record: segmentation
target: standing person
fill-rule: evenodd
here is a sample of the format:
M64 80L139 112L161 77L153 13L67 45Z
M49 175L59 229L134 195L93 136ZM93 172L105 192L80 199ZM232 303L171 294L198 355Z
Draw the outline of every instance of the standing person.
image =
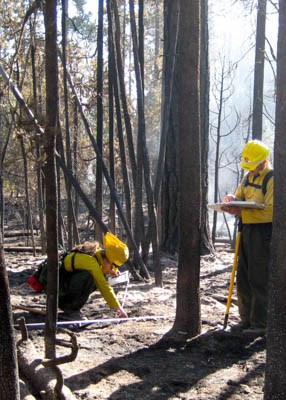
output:
M264 209L241 208L234 206L226 206L223 210L240 218L242 225L240 247L237 270L237 291L239 314L241 319L240 323L232 327L233 331L249 330L254 332L261 333L265 331L267 320L267 309L268 275L270 256L270 244L272 231L273 209L273 172L268 158L270 151L268 147L262 142L258 140L252 140L247 143L242 152L242 156L241 167L248 172L244 177L238 187L234 195L227 195L224 200L226 202L238 200L243 201L253 201L265 205Z
M129 252L127 245L119 240L116 236L109 232L104 237L104 249L100 249L98 242L87 242L76 247L63 258L63 265L68 274L64 274L60 283L59 300L59 308L63 310L65 314L71 315L80 310L87 301L90 295L94 290L98 289L110 308L116 310L119 316L124 318L128 317L118 300L116 295L106 279L107 276L115 276L119 275L118 268L128 260Z

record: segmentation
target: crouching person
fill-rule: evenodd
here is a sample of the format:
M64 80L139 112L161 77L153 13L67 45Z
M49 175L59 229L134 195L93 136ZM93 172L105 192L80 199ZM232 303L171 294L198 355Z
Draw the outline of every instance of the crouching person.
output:
M109 284L106 278L108 276L115 276L119 275L118 268L127 261L129 254L128 247L109 231L104 237L104 249L100 248L98 242L86 242L81 245L77 246L64 257L63 262L63 267L69 273L63 275L63 279L60 279L59 300L59 308L63 310L66 314L71 314L79 311L87 301L92 292L98 289L110 308L116 310L119 316L123 318L128 318L127 314L122 307L113 289Z
M111 233L107 232L103 240L103 249L97 241L87 242L75 247L65 255L61 262L59 276L59 290L58 305L67 317L76 318L80 315L80 310L86 303L91 293L98 289L110 308L115 310L120 318L127 318L128 316L121 305L113 289L108 283L107 276L119 276L118 268L124 264L129 258L128 246ZM46 289L47 279L47 263L46 260L40 264L38 271L28 280L29 285L37 292Z

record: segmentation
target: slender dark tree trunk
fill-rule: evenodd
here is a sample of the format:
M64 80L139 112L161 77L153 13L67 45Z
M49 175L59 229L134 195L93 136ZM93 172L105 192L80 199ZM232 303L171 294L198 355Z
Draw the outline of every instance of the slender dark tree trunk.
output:
M8 276L5 264L3 245L3 237L0 233L0 300L1 304L0 311L0 321L1 319L0 329L0 399L11 400L20 400L20 396L18 374L17 359L13 328L13 319L12 315L9 288ZM0 206L2 209L2 202Z
M137 148L139 153L142 152L142 163L144 175L144 179L146 191L149 221L150 226L153 257L153 263L155 274L155 284L158 286L162 286L162 271L160 266L159 247L158 239L157 220L153 193L151 181L150 165L146 142L145 122L144 109L144 99L138 52L138 44L136 32L136 26L134 8L134 0L129 0L132 37L133 42L134 64L136 79L137 94L138 114L138 144ZM138 169L137 171L139 175L139 162L137 163Z
M45 130L44 143L46 158L45 172L46 186L46 197L47 245L48 268L47 303L47 309L45 329L45 352L47 358L54 358L56 354L55 344L58 298L58 236L57 223L58 219L57 208L57 192L56 177L55 156L58 114L58 76L57 53L57 0L46 0L45 7L45 30L46 80L46 113L47 117Z
M98 19L97 42L97 145L100 152L102 155L103 143L103 0L98 0ZM102 216L103 202L102 204L103 187L102 170L101 163L97 158L96 169L96 208L98 213ZM95 238L100 241L102 236L100 229L96 224L95 229Z
M164 173L162 178L161 193L161 248L170 253L175 253L178 249L178 168L177 163L178 133L178 97L177 80L178 76L177 71L177 50L179 15L179 0L165 0L164 5L164 46L163 93L162 102L163 106L161 143L160 144L159 163L155 186L155 200L159 192L160 184L162 172L159 170L164 162Z
M58 224L58 228L57 226L58 234L58 245L62 247L68 246L68 242L69 238L68 229L65 225L65 223L62 214L62 206L61 197L57 195L57 204ZM58 163L56 163L56 179L57 193L61 193L61 172L60 167ZM66 184L68 184L70 188L69 190L71 189L71 185L66 179ZM58 150L59 135L57 138L57 148ZM67 214L69 211L69 207L67 204ZM67 194L67 199L69 198ZM69 203L69 200L66 201Z
M76 178L78 177L78 154L79 150L78 141L79 129L78 118L78 114L76 101L73 101L73 125L74 129L73 142L73 158L72 156L73 162L72 169ZM79 233L77 225L79 208L79 198L78 194L74 190L74 207L75 223L73 228L74 232L73 236L76 243L79 243L80 241Z
M201 332L200 295L199 282L200 270L201 208L201 175L200 171L201 157L200 118L200 36L201 4L200 0L191 0L187 2L180 0L180 9L179 41L178 56L179 82L178 89L180 94L178 107L179 113L179 145L178 149L179 177L179 253L177 289L177 299L176 316L173 331L185 333L186 337L193 337Z
M144 40L144 0L139 0L138 5L138 52L140 67L141 73L142 87L144 91Z
M23 159L24 180L25 184L25 190L26 204L27 210L28 226L28 230L30 230L32 243L33 253L34 257L36 255L35 244L34 230L33 226L32 213L31 206L29 189L28 178L28 166L26 153L24 144L23 137L20 137L20 143Z
M210 86L209 69L209 53L208 46L209 42L208 29L208 0L201 0L201 66L200 72L201 76L200 83L200 91L201 95L200 102L201 132L201 154L202 158L201 162L202 188L201 221L201 253L202 255L214 252L210 232L208 206L207 208L208 200L208 166L209 144L209 90Z
M253 98L252 139L262 139L263 129L263 116L264 76L265 47L265 36L266 16L266 12L267 0L258 0L257 11L256 39L255 52L254 84Z
M146 255L145 242L145 229L143 211L142 207L143 203L143 154L142 141L140 137L141 130L138 126L137 145L137 171L135 193L135 207L134 230L134 236L137 244L142 247L142 253ZM133 34L136 36L137 56L138 67L136 81L140 74L142 93L143 98L144 88L144 26L143 22L144 12L144 0L139 0L138 5L138 35L137 32L137 28L135 19L135 15L131 19L132 29L133 31L131 40L133 44L133 50L134 48L134 38ZM138 110L138 119L140 119L139 115L144 118L141 124L145 128L145 122L144 111L141 114ZM144 108L144 97L142 100L142 111ZM137 84L137 105L138 103L138 81Z
M127 162L125 150L125 144L123 132L122 121L122 116L120 106L119 85L118 78L116 72L115 57L114 34L114 29L112 21L112 1L108 0L107 5L109 33L109 59L110 81L112 78L113 86L113 91L115 104L116 114L117 131L118 137L120 157L122 174L123 181L123 185L125 204L126 215L127 221L130 227L132 227L131 196L129 180L127 166ZM112 144L110 142L111 151L114 151ZM111 175L111 177L115 182L115 177ZM110 208L114 202L112 199L113 203L112 202Z
M67 40L68 34L67 25L66 21L68 20L68 0L62 0L62 56L63 76L64 98L65 129L66 156L66 160L68 168L72 170L72 164L71 139L70 128L69 105L68 87L67 74ZM70 181L66 181L67 205L67 244L68 248L72 248L74 244L73 231L74 214L73 210L72 193L72 188L69 182ZM59 238L61 235L59 229ZM60 185L60 179L59 182Z
M137 246L133 238L130 228L128 224L120 202L113 182L108 171L106 166L103 160L102 155L99 151L93 134L86 117L81 104L79 100L73 84L69 75L69 82L76 101L78 106L81 117L85 128L96 154L102 165L102 170L107 183L110 189L111 194L114 198L117 208L119 216L125 228L126 232L131 244L131 250L133 250L138 258L142 271L147 279L150 277L148 272L139 254ZM74 178L71 172L66 167L65 163L58 158L61 166L64 170L65 174L73 179ZM81 195L82 198L86 197L82 192ZM95 211L93 206L93 212ZM86 202L86 198L84 201ZM98 219L98 217L95 218Z
M156 206L158 207L159 195L162 183L164 168L164 163L166 152L166 145L170 124L170 114L175 74L176 56L178 36L179 14L177 1L172 3L172 13L169 11L171 7L167 7L165 3L165 9L164 38L165 36L164 45L165 45L164 50L163 77L162 81L161 122L160 147L154 188L154 197ZM173 28L170 28L171 24Z
M134 223L132 223L133 235L137 246L139 246L140 242L144 235L144 225L142 207L142 189L143 185L142 172L142 166L136 164L141 163L141 148L137 155L137 161L135 154L133 140L133 135L131 121L129 113L126 95L125 81L124 80L123 66L121 54L121 34L119 17L117 4L117 0L112 0L113 9L115 26L115 30L114 34L115 40L116 66L120 97L123 113L126 133L127 143L132 180L132 186L134 190L135 203L134 212ZM140 263L140 261L135 258L135 261Z
M13 321L11 306L9 286L8 276L6 268L3 248L4 246L4 206L3 183L3 166L5 154L8 142L8 138L4 140L2 121L2 116L0 113L0 305L0 344L0 399L11 400L20 400L16 347L14 338ZM2 94L0 94L0 104L2 101Z
M111 16L110 3L108 0L107 4L108 24L108 102L109 124L109 166L110 176L115 184L115 176L114 153L114 95L115 73L114 58L113 35L113 30ZM115 204L114 200L112 196L110 196L109 211L109 225L112 232L116 232L115 211Z
M155 7L155 39L154 62L154 77L155 79L159 79L159 74L158 61L160 57L160 39L161 35L159 27L160 13L160 7L159 2L156 2Z
M286 162L285 154L286 150L286 122L285 118L286 112L286 71L285 67L286 63L286 0L279 0L279 26L277 60L277 88L276 111L276 123L274 152L275 156L274 161L274 168L275 172L274 183L274 211L272 245L272 260L270 264L270 286L268 316L266 368L265 381L264 400L281 400L286 398L286 356L285 352L286 346L286 332L285 293L286 271L285 247L286 227L285 223L286 205L286 182L285 178Z
M37 199L39 218L39 224L41 243L42 254L46 254L46 242L45 221L44 217L43 182L43 173L41 163L37 162L36 169L37 167ZM30 25L31 41L31 58L32 78L33 92L33 96L34 112L37 119L38 117L39 108L38 103L37 78L36 67L36 57L35 34L35 27ZM36 155L38 161L41 157L40 142L42 139L37 134L36 139Z
M111 0L113 8L114 15L115 29L115 40L116 58L117 78L119 82L121 103L122 105L124 119L126 132L129 156L130 166L132 177L132 181L133 187L135 187L137 170L135 153L134 149L132 128L131 121L128 109L125 84L124 80L123 65L121 53L121 33L119 17L117 4L117 0Z
M2 171L1 169L0 176L0 233L1 237L4 237L4 219L5 207L4 202L3 185L3 180ZM0 153L1 155L1 151ZM2 169L2 166L1 167Z
M2 167L2 162L0 165L1 169L0 174L0 234L3 238L4 236L4 208L5 210L4 202L3 185ZM1 147L0 149L0 156L1 154Z
M4 204L3 183L3 165L5 156L6 146L4 144L4 137L3 120L3 116L1 112L0 114L0 234L3 239L4 235L4 208L5 208ZM0 87L0 107L2 110L2 100L3 96L2 92L2 88Z
M222 139L221 132L221 126L222 118L223 104L224 82L224 70L223 68L220 82L218 103L217 118L216 136L215 145L215 159L214 190L214 203L218 203L219 180L219 167L220 157L221 137ZM212 239L213 243L215 242L217 223L217 213L218 212L214 211L213 216Z

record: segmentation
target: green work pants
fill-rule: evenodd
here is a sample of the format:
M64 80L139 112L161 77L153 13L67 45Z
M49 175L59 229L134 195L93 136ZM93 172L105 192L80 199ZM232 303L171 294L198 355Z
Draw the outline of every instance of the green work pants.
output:
M59 308L63 310L69 310L76 311L80 310L87 301L90 294L96 289L92 275L88 271L82 270L78 270L73 272L66 272L60 276L59 291Z
M240 248L237 271L237 290L239 313L242 321L255 328L266 327L267 319L267 301L270 254L270 246L272 227L272 223L263 223L261 224L245 224L242 228Z

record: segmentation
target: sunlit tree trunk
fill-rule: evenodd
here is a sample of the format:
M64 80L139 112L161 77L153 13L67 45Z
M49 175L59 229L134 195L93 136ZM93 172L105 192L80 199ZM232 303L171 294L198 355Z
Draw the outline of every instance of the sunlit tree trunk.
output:
M201 218L200 214L201 206L201 176L200 172L201 156L200 123L200 23L201 17L200 10L200 0L191 0L187 2L180 0L180 8L178 53L178 67L179 75L178 89L180 94L178 102L179 124L178 136L179 144L178 148L179 180L179 252L177 288L177 301L175 322L173 328L176 333L181 333L187 337L193 337L201 332L200 296L199 282L200 270L200 260Z
M166 251L173 253L178 250L178 197L177 148L178 147L177 138L178 121L179 121L177 108L180 95L177 82L179 77L176 65L174 69L173 63L177 53L177 34L178 12L178 1L171 1L165 0L164 11L164 57L162 101L164 107L162 121L163 126L162 130L161 143L164 131L167 128L165 157L164 166L164 175L162 180L161 197L161 247ZM201 72L203 77L200 88L201 94L201 115L202 132L201 136L202 156L202 207L201 214L202 218L201 243L201 253L205 254L213 251L210 235L208 217L208 211L207 207L208 199L208 173L209 119L209 76L208 53L208 28L207 24L208 6L208 0L202 1L201 13L203 18L201 41L202 41L201 62ZM155 196L158 189L156 183L155 190ZM161 163L159 158L158 172Z

